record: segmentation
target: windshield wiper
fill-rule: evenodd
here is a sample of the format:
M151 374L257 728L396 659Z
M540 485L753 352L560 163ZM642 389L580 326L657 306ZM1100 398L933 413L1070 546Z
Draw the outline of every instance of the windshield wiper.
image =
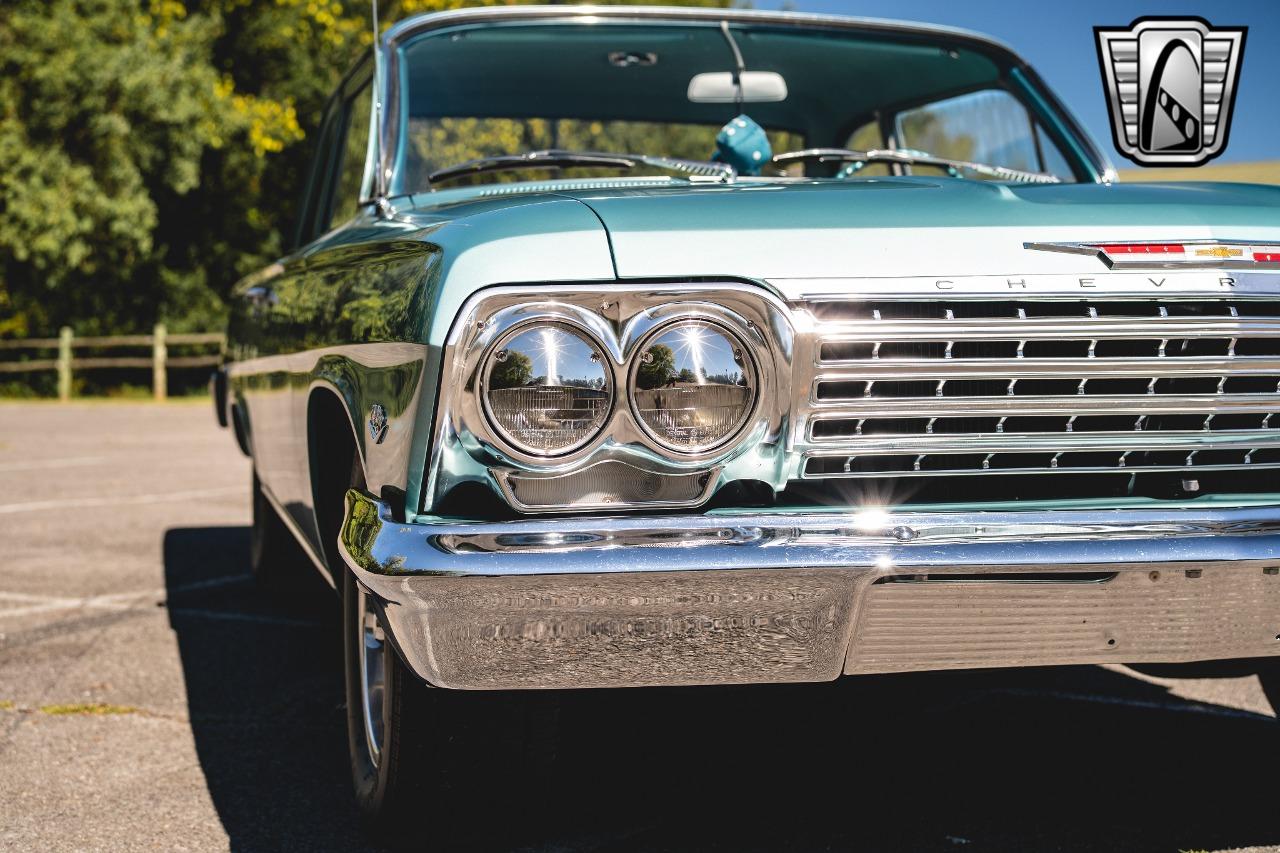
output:
M488 172L543 168L592 167L632 169L642 165L678 172L694 180L701 178L730 183L737 178L736 170L731 165L709 161L686 160L679 158L604 152L548 149L515 154L478 158L434 171L428 175L428 181L433 184L461 177Z
M779 154L772 158L772 163L779 164L802 161L861 163L890 163L931 166L946 169L953 177L962 177L961 171L967 171L1002 180L1024 183L1049 184L1060 183L1060 179L1053 175L947 158L920 151L903 149L874 149L863 151L838 148L812 148Z

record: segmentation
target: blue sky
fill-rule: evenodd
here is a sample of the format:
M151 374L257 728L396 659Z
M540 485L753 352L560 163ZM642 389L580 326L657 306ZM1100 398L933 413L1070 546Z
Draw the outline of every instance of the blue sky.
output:
M1280 159L1280 18L1280 0L1220 0L1196 3L1168 0L1155 3L1124 0L1063 0L1054 3L1014 2L1007 0L974 0L970 2L927 0L793 0L785 5L798 11L888 18L944 24L980 31L1008 43L1034 66L1077 115L1120 169L1134 166L1114 150L1096 56L1093 26L1128 26L1133 19L1146 15L1197 15L1216 25L1249 26L1240 82L1227 151L1214 162L1236 162ZM757 8L782 8L785 0L757 0Z

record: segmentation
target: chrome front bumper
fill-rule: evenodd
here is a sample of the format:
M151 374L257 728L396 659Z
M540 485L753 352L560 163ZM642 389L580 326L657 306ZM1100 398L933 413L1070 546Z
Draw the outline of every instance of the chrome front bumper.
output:
M1107 662L1176 662L1280 655L1280 510L1275 507L982 513L773 513L560 519L486 523L398 523L382 503L352 490L340 543L344 559L379 602L394 641L409 665L430 684L461 689L558 688L820 681L854 673Z

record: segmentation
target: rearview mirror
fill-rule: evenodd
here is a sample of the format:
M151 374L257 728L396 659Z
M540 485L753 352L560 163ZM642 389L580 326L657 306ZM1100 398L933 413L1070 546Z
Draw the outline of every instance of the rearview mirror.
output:
M695 103L734 103L740 100L744 103L777 102L785 100L788 93L785 79L777 72L753 71L743 71L738 76L741 88L741 95L731 72L709 72L696 74L690 81L687 92L688 100Z

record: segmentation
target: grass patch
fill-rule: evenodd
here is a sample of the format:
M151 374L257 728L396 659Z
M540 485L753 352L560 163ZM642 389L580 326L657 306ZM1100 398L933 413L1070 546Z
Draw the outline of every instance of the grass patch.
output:
M12 710L16 707L15 703L11 700L0 700L0 710Z
M70 715L90 715L94 716L130 714L135 713L139 710L135 707L96 702L82 703L54 704L40 706L39 711L45 714L57 716Z

